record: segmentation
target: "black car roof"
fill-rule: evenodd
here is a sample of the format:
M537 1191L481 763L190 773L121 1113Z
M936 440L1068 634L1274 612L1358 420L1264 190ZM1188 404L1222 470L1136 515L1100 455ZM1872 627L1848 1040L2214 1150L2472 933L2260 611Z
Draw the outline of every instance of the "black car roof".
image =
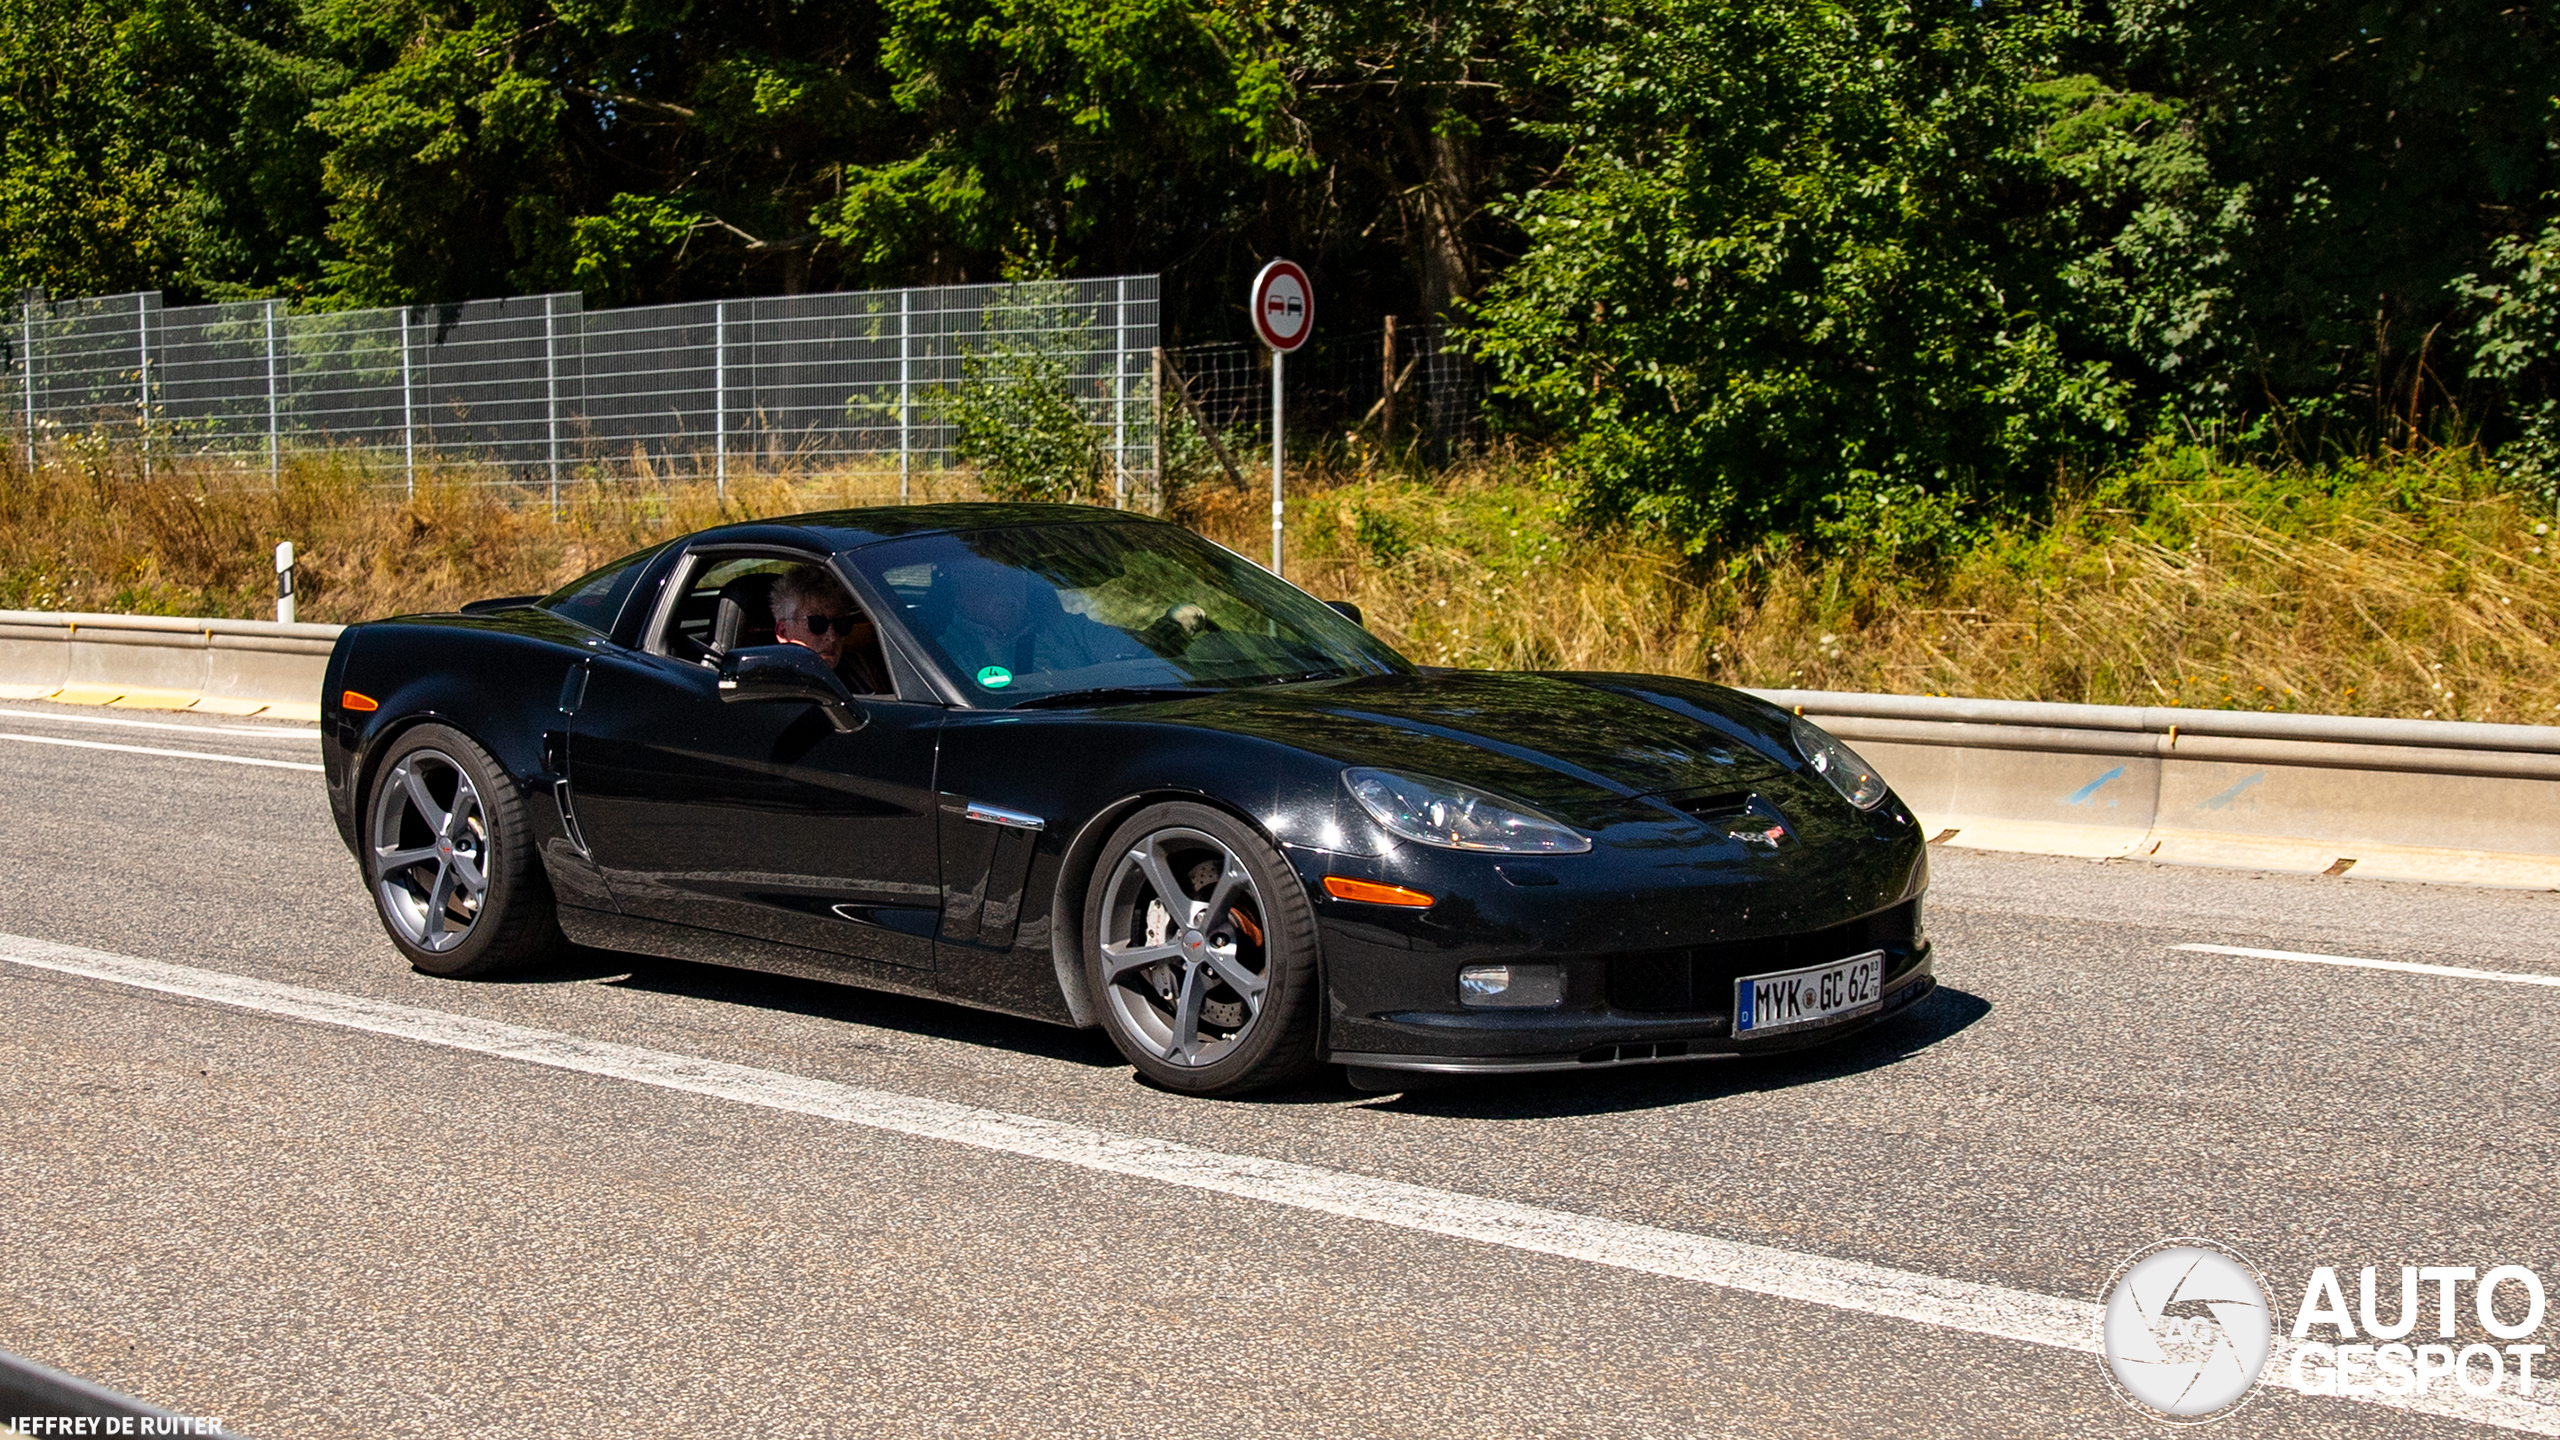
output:
M948 503L844 509L776 517L716 527L691 538L744 541L795 538L804 543L814 541L832 553L855 549L887 539L940 532L1048 524L1151 520L1142 514L1084 505L1029 503ZM797 532L793 537L777 536L776 531Z

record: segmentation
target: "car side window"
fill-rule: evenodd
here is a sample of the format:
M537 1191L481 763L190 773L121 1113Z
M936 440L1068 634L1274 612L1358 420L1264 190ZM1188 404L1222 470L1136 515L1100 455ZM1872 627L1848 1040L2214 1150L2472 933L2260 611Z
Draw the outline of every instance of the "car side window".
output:
M877 629L860 604L820 565L761 556L697 559L648 648L676 659L717 666L720 655L744 647L792 642L820 652L856 694L883 695L894 692Z
M661 546L613 562L575 580L538 602L540 607L590 630L610 636L632 590L650 560L664 552Z
M774 582L792 563L770 557L697 558L665 616L662 629L648 641L647 649L681 660L714 664L718 653L742 647L777 643L769 596Z

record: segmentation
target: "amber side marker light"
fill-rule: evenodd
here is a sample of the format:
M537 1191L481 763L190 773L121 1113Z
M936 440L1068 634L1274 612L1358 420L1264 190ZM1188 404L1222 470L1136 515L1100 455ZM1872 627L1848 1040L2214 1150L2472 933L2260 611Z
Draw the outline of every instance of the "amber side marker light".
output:
M361 712L370 712L379 710L379 702L371 697L350 689L342 692L342 705L345 710Z
M1337 899L1409 908L1427 908L1436 902L1430 894L1396 885L1329 875L1323 882L1326 892Z

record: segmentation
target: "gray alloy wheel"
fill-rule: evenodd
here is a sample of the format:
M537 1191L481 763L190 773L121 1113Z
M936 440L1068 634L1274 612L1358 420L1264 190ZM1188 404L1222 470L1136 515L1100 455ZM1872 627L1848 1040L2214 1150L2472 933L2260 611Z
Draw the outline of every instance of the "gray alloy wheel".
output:
M427 973L448 977L480 976L553 955L564 944L520 790L488 753L466 735L443 725L427 724L409 730L390 743L373 776L363 835L363 868L386 932L414 967Z
M421 747L394 761L378 786L372 826L372 869L381 912L399 940L431 954L449 952L462 945L480 919L488 897L489 822L476 787L460 763L440 750Z
M1261 839L1224 814L1195 805L1165 805L1143 812L1121 828L1104 851L1087 907L1089 973L1113 1041L1149 1079L1192 1094L1230 1094L1276 1084L1304 1070L1315 1059L1313 915L1291 874Z

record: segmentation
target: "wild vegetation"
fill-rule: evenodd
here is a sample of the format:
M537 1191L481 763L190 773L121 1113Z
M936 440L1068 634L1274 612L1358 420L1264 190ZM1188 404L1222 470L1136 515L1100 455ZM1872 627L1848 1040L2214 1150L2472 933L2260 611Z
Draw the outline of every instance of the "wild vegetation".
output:
M1338 452L1291 475L1288 573L1318 593L1360 603L1372 628L1424 664L1671 671L1746 685L2560 723L2560 555L2548 500L2516 489L2466 450L2386 463L2276 468L2236 462L2198 448L2163 448L2100 484L2073 487L2043 520L1980 523L1960 532L1918 516L1825 546L1774 540L1704 560L1659 537L1585 530L1537 458L1502 454L1437 473L1373 452ZM213 463L142 475L130 456L104 451L64 456L34 473L0 461L0 607L256 616L272 614L271 545L284 537L298 544L302 619L343 621L547 589L619 553L720 520L895 499L893 472L733 475L725 500L693 480L580 485L558 509L472 469L424 469L414 496L351 461L303 457L275 483ZM1267 553L1267 502L1212 473L1172 495L1176 518L1250 556ZM973 481L925 476L920 498L975 498Z
M2560 484L2560 34L2551 5L2085 0L820 0L786 6L483 0L0 0L0 284L75 294L159 286L175 299L274 296L321 308L576 288L591 305L1019 275L1163 272L1169 340L1239 339L1242 282L1275 252L1312 268L1325 329L1363 330L1384 315L1459 323L1488 364L1512 435L1549 446L1578 523L1660 537L1697 556L1855 535L1909 514L2030 515L2173 437L2284 468L2476 440L2524 484Z

